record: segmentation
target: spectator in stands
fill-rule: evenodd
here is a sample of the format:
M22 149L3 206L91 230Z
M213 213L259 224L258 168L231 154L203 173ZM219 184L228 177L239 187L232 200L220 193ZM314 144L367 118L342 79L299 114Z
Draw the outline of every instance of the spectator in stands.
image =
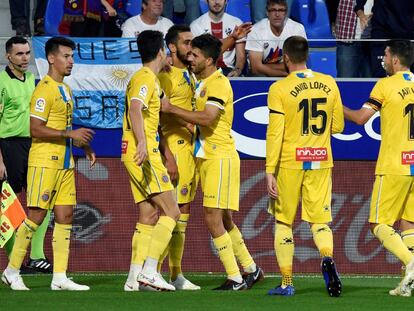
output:
M372 10L373 14L371 20L372 27L371 34L371 39L414 39L414 1L410 0L395 0L391 1L385 0L375 0ZM382 65L382 61L385 47L385 42L372 42L370 49L371 53L371 59L372 75L375 77L385 77L386 75L385 71ZM365 4L368 0L356 0L357 4L355 7L355 11L359 16L363 10Z
M100 32L102 17L102 4L107 1L96 0L64 0L64 13L62 23L58 30L65 30L60 32L66 34L66 28L61 25L63 24L68 27L69 35L75 37L95 37L99 36ZM116 10L115 12L110 13L112 14L116 14Z
M224 12L228 0L207 0L209 11L191 23L191 30L194 36L198 36L205 33L209 33L219 39L222 39L230 35L235 27L241 25L242 21L238 18L230 15ZM218 58L217 67L222 68L223 72L226 76L235 77L240 76L246 61L245 48L245 42L239 42L232 49L225 52L222 57Z
M129 18L122 26L122 37L137 37L139 33L145 30L154 30L161 31L165 35L170 27L173 26L172 21L167 18L161 16L163 9L163 0L142 0L142 13L136 16Z
M30 18L31 14L30 7L30 0L9 0L11 19L12 29L16 31L16 36L31 36ZM44 35L44 15L46 10L47 0L37 0L36 5L34 17L34 35Z
M343 41L337 41L337 51L336 55L337 73L338 77L371 77L369 50L369 42L353 41L346 41L357 39L366 38L370 38L370 31L368 24L371 15L367 12L370 12L373 4L373 0L366 1L365 12L360 10L360 17L353 11L356 4L356 0L340 0L335 24L335 35L338 40L345 40Z
M267 0L267 18L254 25L247 38L246 49L248 52L252 74L258 76L288 76L282 60L282 47L284 42L288 37L296 35L306 38L306 34L303 25L292 20L287 17L288 6L286 0Z
M127 14L124 9L125 7L126 0L101 0L104 9L102 15L103 29L103 33L104 37L121 37L122 33L121 27L123 23L127 20L129 16Z
M265 18L266 18L266 6L267 0L250 0L251 15L251 19L253 23L256 23L260 21ZM294 0L287 0L288 7L288 11L290 11L291 6Z
M181 0L184 2L185 8L185 16L184 20L185 24L190 24L196 19L200 16L200 11L199 0ZM164 16L171 20L173 19L173 15L175 10L174 5L175 1L171 0L169 1L165 1L164 5L163 16Z

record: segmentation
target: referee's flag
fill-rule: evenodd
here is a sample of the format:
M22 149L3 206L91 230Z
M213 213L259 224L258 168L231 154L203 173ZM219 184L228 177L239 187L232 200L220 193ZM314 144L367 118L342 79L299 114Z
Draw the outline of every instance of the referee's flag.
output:
M3 181L0 196L1 205L0 216L0 248L2 248L11 237L16 228L20 226L20 225L26 217L25 211L22 206L10 185L7 181Z

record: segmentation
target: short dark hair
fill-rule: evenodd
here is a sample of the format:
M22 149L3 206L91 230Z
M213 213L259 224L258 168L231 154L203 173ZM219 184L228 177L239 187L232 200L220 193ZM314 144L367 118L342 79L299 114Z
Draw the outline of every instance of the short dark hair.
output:
M191 42L192 47L200 49L205 58L212 58L214 63L216 63L217 59L220 57L221 53L221 48L222 44L220 40L213 36L213 35L207 33L202 35L201 35L194 38Z
M177 44L178 38L180 33L187 32L191 32L191 28L187 25L181 24L183 25L174 25L171 27L169 29L165 37L166 44L167 46L170 44Z
M308 60L309 52L309 47L308 42L304 37L300 36L291 36L284 41L283 48L283 54L289 55L288 56L291 62L295 64L299 64L307 61Z
M287 9L288 7L288 5L286 0L267 0L266 7L266 8L270 8L268 7L273 4L278 4L286 7Z
M45 50L46 58L49 56L47 55L57 52L59 48L59 46L63 46L71 48L73 51L76 47L76 46L75 42L68 38L64 37L58 37L53 37L48 40L45 45Z
M155 59L160 50L164 49L164 41L163 34L159 31L149 30L145 30L140 33L137 38L138 51L139 51L143 63L147 63Z
M13 44L27 44L29 43L27 39L21 36L15 36L10 38L9 38L6 43L5 46L6 53L9 53L11 50L13 46Z
M410 40L406 39L393 39L386 42L386 47L389 47L390 53L391 55L396 56L397 56L400 61L401 65L406 66L404 67L409 67L413 64L414 60L414 46L413 44Z

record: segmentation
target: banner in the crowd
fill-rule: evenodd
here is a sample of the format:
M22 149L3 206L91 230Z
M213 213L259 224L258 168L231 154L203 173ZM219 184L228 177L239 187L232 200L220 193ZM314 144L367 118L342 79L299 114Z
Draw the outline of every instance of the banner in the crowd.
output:
M120 38L108 38L104 39L94 38L72 38L76 44L74 55L74 66L71 75L63 80L72 88L74 100L74 124L97 128L122 128L122 122L124 106L125 89L133 73L141 67L141 59L138 52L136 41L132 39ZM48 73L48 63L45 54L45 44L49 37L33 37L33 44L36 63L41 79Z
M7 181L3 181L1 189L0 198L1 203L0 220L0 247L1 249L12 236L15 230L23 221L27 217L19 201L10 185Z

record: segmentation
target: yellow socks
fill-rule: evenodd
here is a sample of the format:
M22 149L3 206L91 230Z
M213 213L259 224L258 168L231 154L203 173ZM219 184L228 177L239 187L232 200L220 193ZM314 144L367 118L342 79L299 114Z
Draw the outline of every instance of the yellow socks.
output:
M148 253L148 249L150 244L154 226L137 223L135 231L132 240L132 247L131 264L134 264L142 266L145 260Z
M311 227L314 242L318 249L321 257L333 257L333 236L332 232L330 228L327 224L313 224Z
M182 273L181 267L181 263L183 255L185 240L185 233L188 221L190 214L181 214L179 219L172 233L172 237L170 241L169 248L169 260L170 276L171 280L175 280L177 278L178 274Z
M167 247L172 236L172 232L176 225L176 221L168 216L160 216L158 221L154 228L152 235L147 257L155 259L158 261L161 255Z
M274 242L274 247L277 260L282 276L282 286L283 288L289 285L293 285L292 280L292 270L294 251L294 247L293 232L291 227L285 224L276 222L276 226Z
M53 273L65 273L67 269L69 254L70 238L72 226L71 224L63 224L55 223L53 234L52 242L53 254Z
M414 254L414 229L410 229L402 232L401 235L403 243L407 246L408 250L413 254Z
M242 281L239 269L233 251L231 238L226 231L223 235L217 238L213 239L214 244L218 252L219 257L225 269L229 279L232 279L240 283Z
M32 238L33 234L37 229L38 225L26 218L20 226L16 232L14 245L10 257L9 266L15 270L19 270L25 257L27 250Z
M232 242L232 245L234 253L238 261L239 261L243 268L245 272L251 273L255 271L256 270L256 266L254 261L249 252L246 246L241 233L236 225L234 225L233 229L228 232Z
M378 224L373 231L374 235L378 238L385 248L395 255L405 265L407 265L411 259L413 255L408 249L406 245L404 244L400 235L390 226L383 224Z

